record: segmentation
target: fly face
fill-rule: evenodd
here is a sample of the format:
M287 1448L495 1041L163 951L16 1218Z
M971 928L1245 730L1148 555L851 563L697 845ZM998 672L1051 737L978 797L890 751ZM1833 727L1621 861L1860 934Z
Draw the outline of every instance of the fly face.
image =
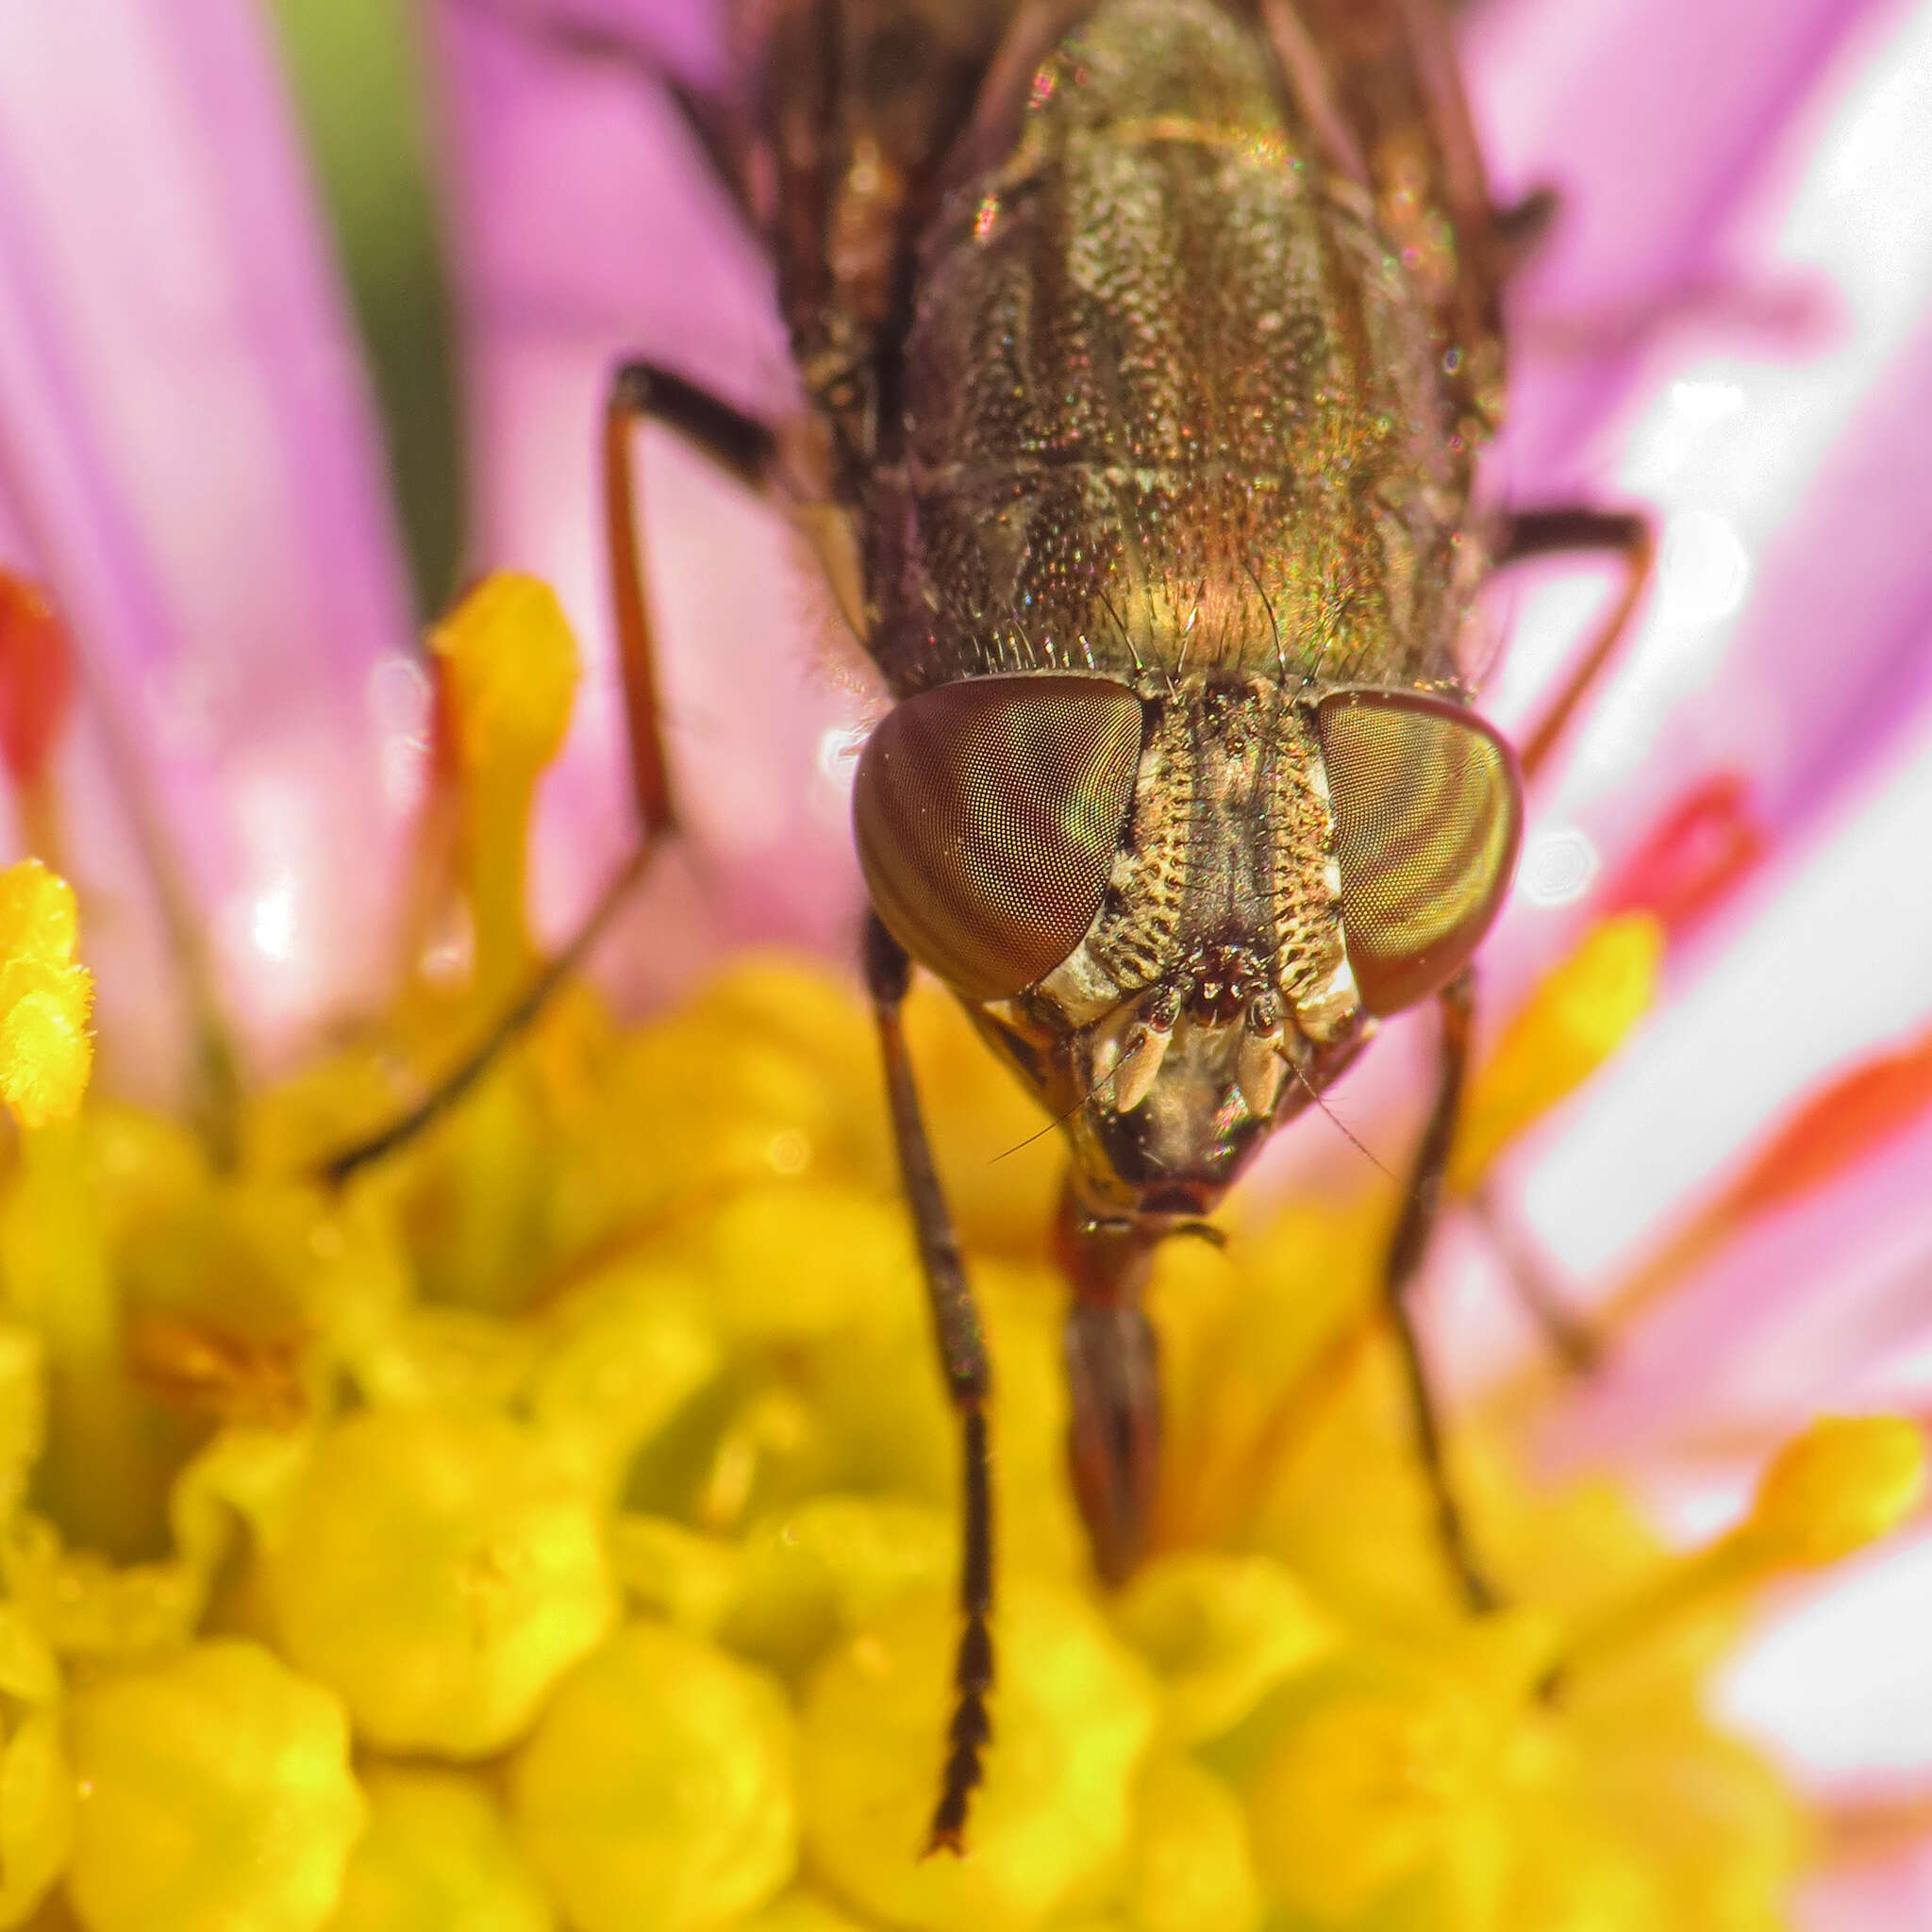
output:
M1265 1137L1348 1065L1375 1018L1435 992L1462 968L1489 925L1512 870L1520 823L1519 785L1507 745L1457 705L1415 694L1344 690L1313 704L1266 679L1201 679L1148 696L1103 679L1041 673L943 685L897 708L870 741L854 794L859 854L876 908L901 944L960 996L984 1031L1068 1130L1080 1204L1096 1218L1191 1221L1209 1212Z

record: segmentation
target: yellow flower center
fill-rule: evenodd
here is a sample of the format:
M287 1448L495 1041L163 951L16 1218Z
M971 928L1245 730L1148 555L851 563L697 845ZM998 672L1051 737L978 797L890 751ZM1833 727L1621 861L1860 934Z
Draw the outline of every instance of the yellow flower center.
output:
M1773 1924L1803 1854L1803 1821L1770 1772L1699 1715L1707 1644L1665 1641L1687 1623L1720 1629L1750 1582L1846 1554L1896 1523L1919 1494L1919 1434L1887 1421L1821 1424L1773 1464L1750 1518L1698 1556L1669 1557L1612 1489L1534 1490L1481 1416L1457 1430L1457 1474L1513 1608L1472 1623L1445 1574L1374 1290L1391 1200L1292 1203L1216 1252L1191 1242L1162 1252L1156 1288L1171 1450L1155 1557L1118 1597L1094 1586L1063 1469L1062 1291L1041 1244L1058 1172L1050 1141L992 1164L1037 1124L954 1008L921 992L908 1022L994 1359L1000 1595L992 1744L963 1860L920 1858L942 1754L956 1602L956 1456L859 1001L824 971L740 960L675 1015L628 1027L582 989L566 991L452 1111L337 1191L314 1178L324 1156L389 1117L476 1025L477 992L408 985L378 1037L253 1102L240 1171L218 1173L184 1127L106 1102L26 1139L0 1203L0 1926L25 1923L57 1886L87 1932L388 1932L443 1925L837 1932L841 1928L1630 1932ZM476 935L475 985L514 986L525 963L520 868L533 783L562 734L575 656L548 594L522 581L486 585L439 634L467 845L451 874ZM1462 1188L1605 1056L1649 998L1656 931L1624 921L1590 936L1505 1038L1457 1158ZM65 888L17 868L0 906L13 1008L34 1073L7 1096L78 1093L87 1008Z

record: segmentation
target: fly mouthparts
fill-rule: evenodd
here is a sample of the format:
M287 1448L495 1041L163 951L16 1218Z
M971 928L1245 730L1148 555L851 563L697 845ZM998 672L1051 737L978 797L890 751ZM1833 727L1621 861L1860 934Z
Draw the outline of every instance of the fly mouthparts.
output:
M1257 1120L1272 1117L1288 1072L1282 1029L1277 1025L1268 1033L1246 1032L1237 1057L1236 1086L1249 1113Z
M1114 1074L1113 1098L1117 1113L1129 1114L1143 1103L1158 1074L1173 1037L1172 1024L1164 1026L1141 1021L1128 1034Z

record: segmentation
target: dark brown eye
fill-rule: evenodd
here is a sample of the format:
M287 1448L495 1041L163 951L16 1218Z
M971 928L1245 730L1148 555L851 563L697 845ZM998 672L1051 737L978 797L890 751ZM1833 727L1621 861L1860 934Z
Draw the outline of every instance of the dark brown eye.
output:
M1018 675L974 679L930 690L899 704L875 729L861 758L853 798L858 851L874 904L887 926L913 957L963 994L975 999L1002 998L1036 982L1067 958L1084 936L1100 906L1131 798L1141 742L1142 708L1135 693L1110 681L1084 677Z
M1348 958L1367 1011L1391 1014L1442 988L1470 958L1491 924L1512 874L1521 831L1521 788L1514 755L1491 727L1454 702L1412 692L1348 691L1324 701L1318 718L1338 836L1343 927Z

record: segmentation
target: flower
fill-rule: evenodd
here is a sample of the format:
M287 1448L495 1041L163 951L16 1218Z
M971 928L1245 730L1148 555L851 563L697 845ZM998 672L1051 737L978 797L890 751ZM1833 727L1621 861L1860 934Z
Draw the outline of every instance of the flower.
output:
M1452 1185L1465 1208L1435 1289L1438 1347L1479 1285L1517 1269L1595 1277L1619 1366L1581 1392L1485 1364L1455 1435L1457 1474L1513 1607L1471 1624L1441 1575L1374 1300L1391 1197L1357 1158L1305 1158L1256 1189L1227 1253L1163 1254L1157 1306L1172 1395L1160 1548L1117 1600L1091 1590L1061 1473L1058 1305L1041 1256L1055 1175L1034 1124L936 997L915 1009L915 1049L987 1312L998 1375L1003 1687L971 1857L912 1857L931 1798L952 1635L954 1452L875 1098L872 1050L849 990L824 968L742 958L638 1027L577 988L443 1121L336 1192L312 1178L318 1160L392 1114L498 1011L535 947L525 920L529 817L545 932L564 929L622 849L608 652L577 653L555 600L500 574L408 656L397 556L346 330L258 31L240 8L0 22L0 714L22 819L80 872L88 956L103 972L104 1073L80 1120L23 1134L0 1200L0 1917L20 1923L54 1887L88 1926L491 1924L1548 1926L1775 1924L1818 1834L1786 1783L1704 1712L1754 1591L1848 1554L1916 1507L1917 1407L1876 1281L1857 1304L1869 1331L1824 1363L1807 1346L1803 1399L1862 1412L1805 1426L1771 1368L1816 1333L1821 1258L1862 1221L1890 1231L1869 1254L1894 1266L1913 1226L1925 1056L1899 874L1919 763L1897 645L1916 564L1888 548L1836 597L1844 494L1789 454L1883 382L1909 386L1917 258L1901 240L1862 280L1846 208L1897 221L1923 12L1799 6L1741 30L1724 8L1476 23L1476 80L1507 179L1567 161L1578 187L1568 233L1529 288L1518 495L1577 488L1575 453L1616 407L1635 410L1627 487L1663 501L1659 600L1604 720L1577 737L1497 941L1497 1010ZM692 156L622 59L548 45L484 5L434 19L477 395L484 554L540 566L590 613L586 465L594 378L619 341L779 366L764 308L717 206L665 190ZM846 917L839 761L850 702L760 705L774 577L705 564L736 510L697 479L651 494L658 590L710 652L673 654L707 928L672 941L689 877L638 921L651 977L689 984L710 941L763 930L832 941ZM72 908L45 874L18 874L0 1002L13 1094L43 1109L86 1077ZM404 983L362 1045L323 1053L313 1026L381 980L385 903L403 908ZM1528 1481L1526 1423L1573 1461L1594 1444L1643 1477L1674 1549L1625 1487ZM683 14L557 0L700 77L709 54ZM1719 316L1707 355L1652 387L1657 310ZM1498 691L1507 717L1570 634L1532 607ZM1761 159L1836 101L1844 124L1779 203ZM1635 104L1709 74L1722 101L1656 111L1642 180L1626 165ZM201 1031L200 1108L225 1134L128 1102L196 1077L166 1043ZM1836 461L1920 459L1898 411L1846 434ZM65 718L50 610L86 645L78 724ZM1372 1145L1400 1144L1372 1082L1335 1101ZM1817 941L1860 947L1857 1001L1821 989ZM115 173L60 164L64 141L174 158ZM1791 277L1828 270L1844 309L1824 336ZM1695 1058L1700 1027L1763 1029L1751 1057ZM216 1050L225 1008L257 1073L239 1096ZM1729 347L1740 322L1784 332L1774 360ZM1828 679L1796 617L1834 627Z
M1002 1580L996 1746L965 1860L923 1860L953 1644L954 1450L857 1001L824 974L772 960L743 963L677 1015L627 1028L584 990L564 996L448 1116L333 1193L314 1178L320 1155L394 1111L397 1074L477 1010L473 990L406 989L380 1034L249 1104L239 1170L218 1173L184 1128L106 1105L13 1178L0 1211L19 1421L0 1556L10 1622L23 1809L2 1911L19 1924L56 1881L89 1928L444 1924L458 1910L599 1932L637 1924L1085 1926L1469 1925L1769 1924L1804 1856L1803 1815L1772 1776L1701 1716L1700 1680L1754 1586L1857 1550L1911 1513L1924 1474L1919 1430L1883 1418L1819 1423L1770 1466L1752 1512L1697 1553L1671 1558L1610 1488L1527 1489L1504 1438L1473 1425L1457 1464L1513 1605L1472 1624L1436 1546L1375 1281L1393 1196L1295 1204L1230 1248L1170 1247L1155 1288L1169 1384L1170 1460L1153 1562L1114 1600L1092 1584L1062 1463L1058 1294L1042 1244L1055 1156L1038 1141L994 1178L958 1147L1022 1138L1025 1108L937 994L914 1008L919 1057L949 1097L941 1140L996 1357ZM574 656L540 585L496 578L447 620L436 641L466 841L458 862L486 986L529 957L522 924L491 915L527 827L532 763L561 733L502 680L568 692ZM1629 924L1600 928L1513 1034L1562 1038ZM72 905L29 861L8 975L72 946ZM1491 1058L1471 1131L1492 1146L1529 1125L1512 1044Z

